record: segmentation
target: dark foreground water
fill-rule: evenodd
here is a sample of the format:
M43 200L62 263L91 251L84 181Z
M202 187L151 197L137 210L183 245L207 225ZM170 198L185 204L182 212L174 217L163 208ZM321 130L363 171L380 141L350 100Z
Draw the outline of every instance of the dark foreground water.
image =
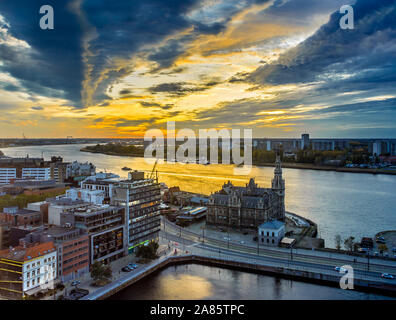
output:
M110 298L112 300L194 300L207 299L230 300L313 300L317 299L321 300L346 299L360 300L377 299L392 299L392 298L376 294L371 294L350 290L346 290L297 281L250 273L193 264L168 267L151 277L147 278L127 288Z

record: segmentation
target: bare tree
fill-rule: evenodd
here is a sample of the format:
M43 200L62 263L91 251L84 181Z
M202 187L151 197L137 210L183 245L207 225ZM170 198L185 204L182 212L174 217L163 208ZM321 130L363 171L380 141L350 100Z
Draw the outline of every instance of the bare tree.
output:
M350 252L352 252L354 248L354 240L355 238L351 236L350 237L344 240L344 245L345 249L349 251Z
M341 236L339 234L335 236L336 249L339 250L341 250L341 246L342 242Z

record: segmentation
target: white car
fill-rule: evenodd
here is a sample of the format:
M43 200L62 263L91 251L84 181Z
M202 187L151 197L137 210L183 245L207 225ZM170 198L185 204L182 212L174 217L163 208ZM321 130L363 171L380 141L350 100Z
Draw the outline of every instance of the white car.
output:
M388 273L383 273L382 275L381 273L381 278L390 279L394 279L394 276Z
M344 273L348 272L348 270L342 267L340 267L336 266L335 269L335 271L342 273Z

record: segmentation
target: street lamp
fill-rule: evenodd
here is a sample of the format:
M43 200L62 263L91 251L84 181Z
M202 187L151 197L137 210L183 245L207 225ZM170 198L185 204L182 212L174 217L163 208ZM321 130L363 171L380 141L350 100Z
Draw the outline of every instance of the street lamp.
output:
M369 272L369 264L370 260L369 262L370 255L368 250L367 253L367 257L368 261L367 262L367 269Z
M229 226L227 226L227 247L229 250L229 239L230 241L229 234Z
M257 255L259 255L259 243L260 241L258 228L257 231Z

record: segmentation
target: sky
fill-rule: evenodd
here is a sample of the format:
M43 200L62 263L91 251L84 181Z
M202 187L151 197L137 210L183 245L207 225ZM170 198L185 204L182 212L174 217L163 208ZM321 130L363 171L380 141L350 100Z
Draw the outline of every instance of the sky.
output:
M306 132L313 137L396 138L396 0L160 0L0 0L0 138L27 138L104 137L117 138L142 137L148 129L165 129L167 121L176 121L176 129L253 129L253 137L297 137ZM54 10L54 30L44 30L39 27L41 5L51 5ZM344 29L340 27L342 5L351 5L354 10L354 29Z

